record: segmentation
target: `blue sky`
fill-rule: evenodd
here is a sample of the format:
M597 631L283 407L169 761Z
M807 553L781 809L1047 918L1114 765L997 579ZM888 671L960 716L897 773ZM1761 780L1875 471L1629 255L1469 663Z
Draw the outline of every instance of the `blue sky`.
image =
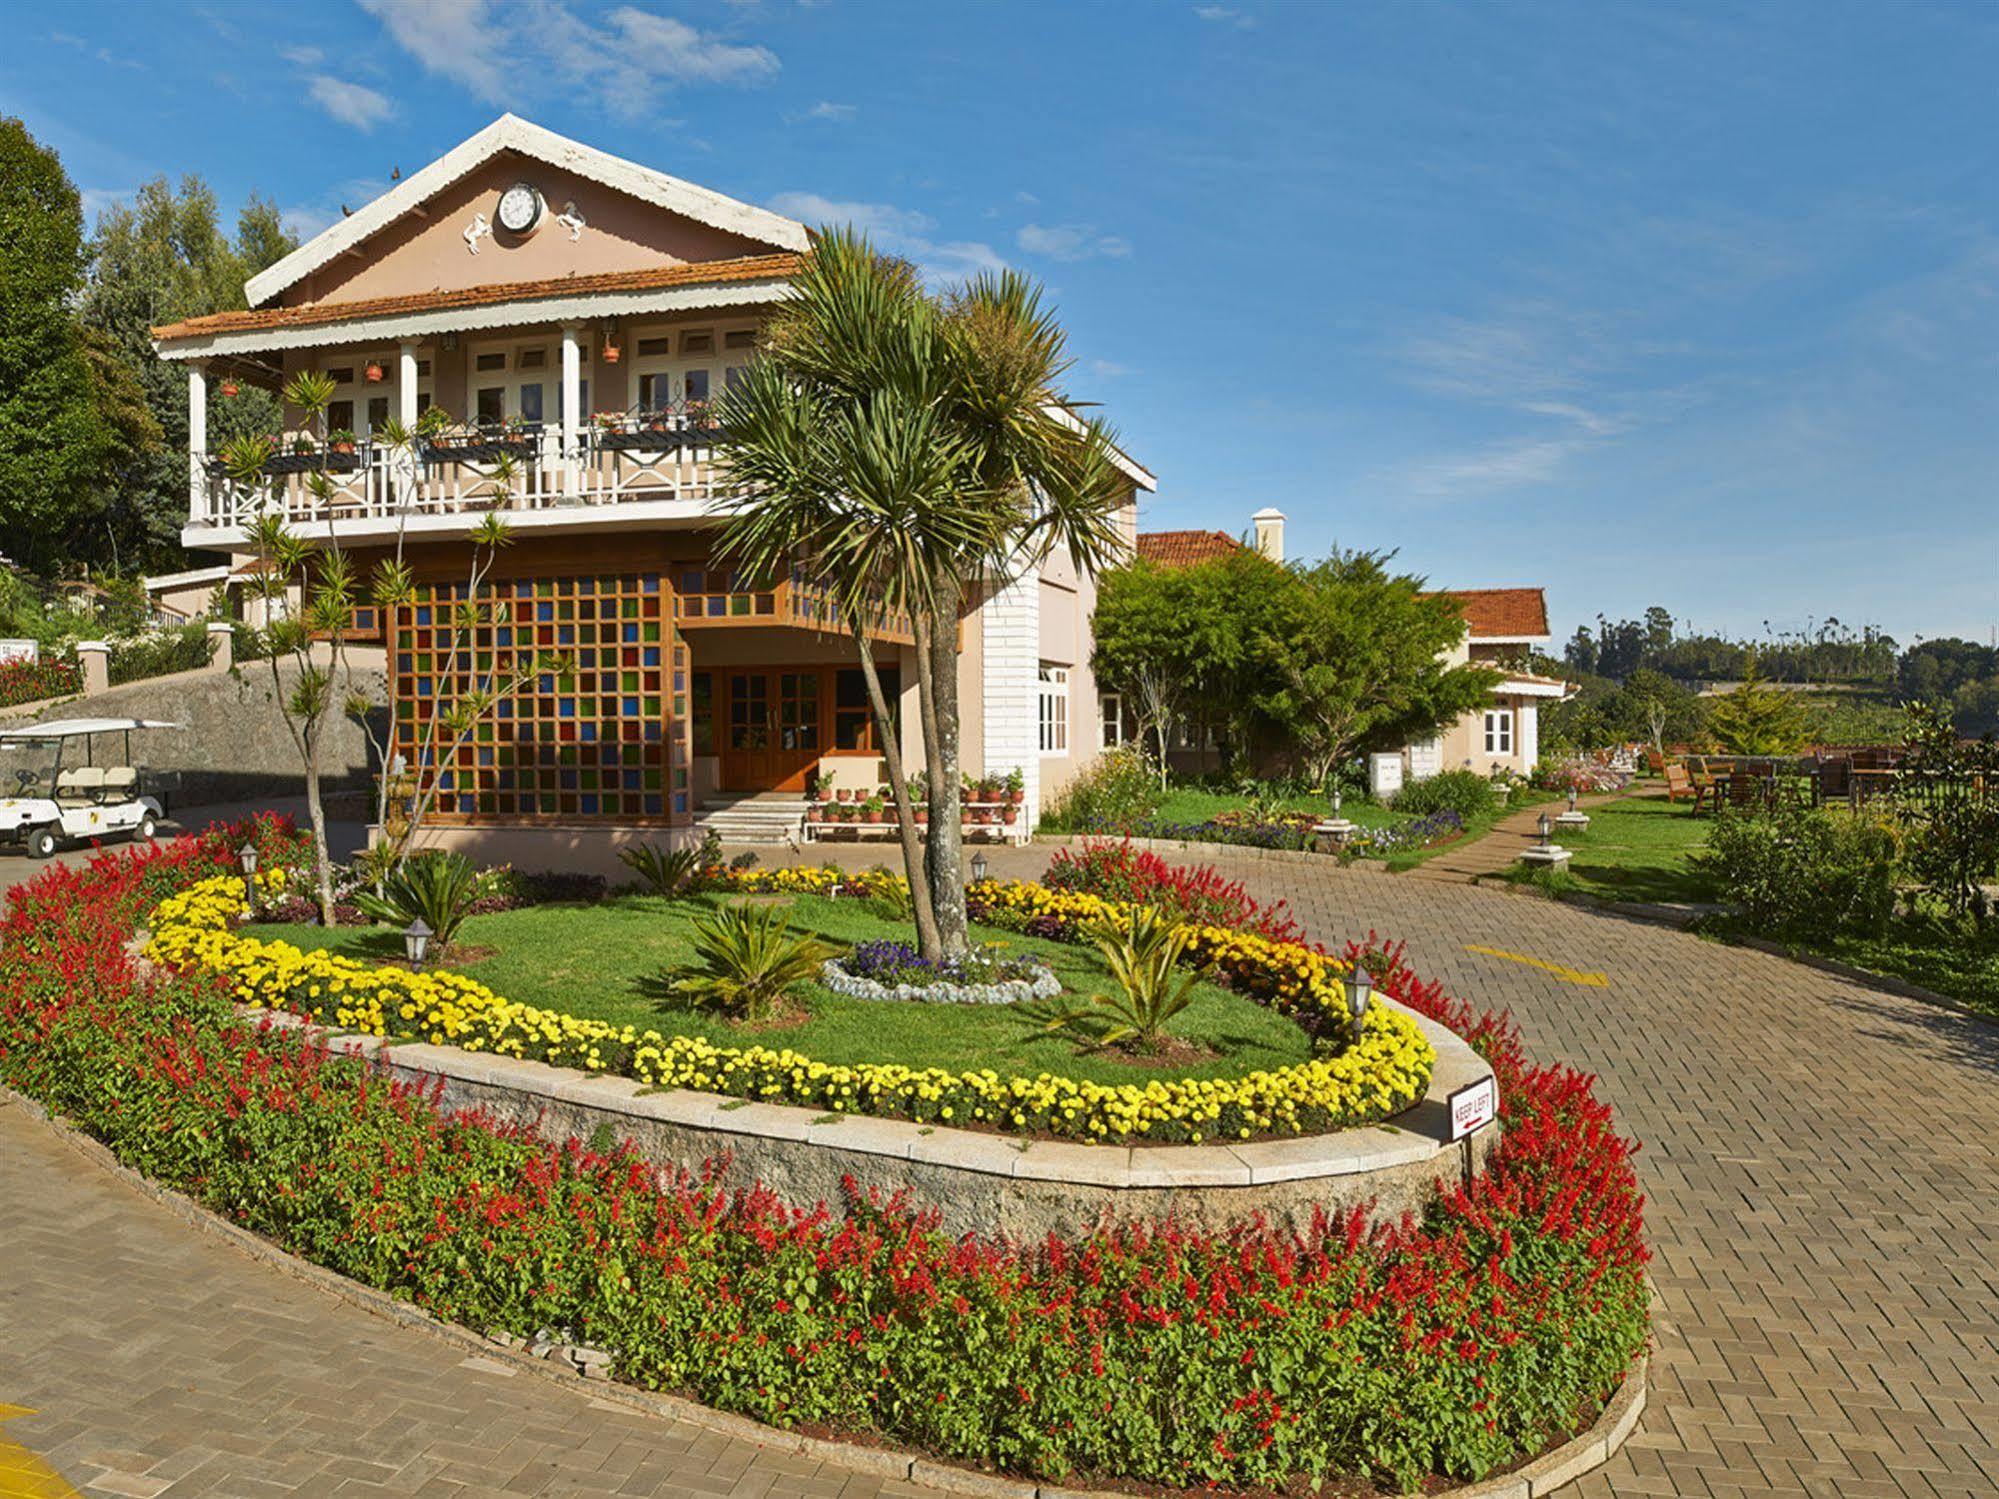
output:
M158 174L201 173L229 203L261 189L310 232L509 109L585 141L804 218L852 217L941 276L1007 262L1044 278L1073 331L1076 393L1105 403L1132 450L1162 477L1144 524L1242 529L1263 504L1289 513L1292 551L1397 546L1406 564L1449 586L1545 583L1558 629L1660 603L1700 627L1752 633L1826 617L1984 640L1999 615L1999 8L1916 4L999 4L426 0L255 7L84 3L20 11L0 60L0 104L56 147L93 205Z

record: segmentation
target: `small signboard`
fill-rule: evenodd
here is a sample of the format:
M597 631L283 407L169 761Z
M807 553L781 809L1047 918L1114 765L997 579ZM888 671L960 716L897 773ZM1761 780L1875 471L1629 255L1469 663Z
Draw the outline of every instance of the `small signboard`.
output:
M0 639L0 665L18 661L32 663L38 660L39 648L37 640L25 638Z
M1401 789L1404 780L1402 755L1398 753L1375 753L1369 757L1369 783L1372 794L1379 798L1388 799Z
M1498 1094L1495 1077L1489 1076L1452 1092L1447 1098L1453 1141L1462 1139L1497 1120Z

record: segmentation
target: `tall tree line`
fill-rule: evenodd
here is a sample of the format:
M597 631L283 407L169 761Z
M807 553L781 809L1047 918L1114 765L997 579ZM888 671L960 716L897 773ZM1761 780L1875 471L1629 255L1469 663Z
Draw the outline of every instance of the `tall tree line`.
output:
M54 151L35 140L20 119L0 119L0 552L43 575L91 570L125 574L182 563L178 537L186 506L187 395L185 374L154 355L149 330L153 325L244 306L243 282L296 247L274 204L253 195L227 233L215 195L198 177L154 180L101 216L94 235L86 235L80 196ZM246 384L236 398L216 401L210 422L212 439L276 428L279 413L272 397Z

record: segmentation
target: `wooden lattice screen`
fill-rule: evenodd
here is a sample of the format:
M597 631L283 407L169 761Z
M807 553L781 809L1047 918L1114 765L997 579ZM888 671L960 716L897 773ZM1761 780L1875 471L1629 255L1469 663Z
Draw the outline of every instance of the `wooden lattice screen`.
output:
M676 634L668 588L659 574L624 574L489 582L472 600L464 583L431 585L397 615L392 669L397 673L398 717L395 752L408 765L438 763L435 820L454 823L601 822L626 825L685 823L691 814L687 650ZM525 690L491 708L455 751L451 729L430 730L436 714L494 680L512 681L537 655L557 658L560 670L539 673Z

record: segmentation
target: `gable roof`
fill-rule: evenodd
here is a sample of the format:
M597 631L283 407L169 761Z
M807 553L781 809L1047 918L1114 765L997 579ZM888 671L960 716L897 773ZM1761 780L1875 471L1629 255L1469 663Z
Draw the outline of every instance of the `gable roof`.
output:
M785 217L581 144L509 113L326 230L245 283L246 299L255 309L405 215L410 210L503 152L512 151L598 183L714 228L763 242L783 251L802 252L809 248L806 226Z
M565 297L787 278L799 269L800 255L781 254L660 266L638 270L558 277L539 281L495 283L457 289L288 307L267 307L207 314L151 329L153 338L164 341L239 332L332 324L411 313L483 306L553 297Z
M1446 590L1445 595L1458 601L1467 622L1470 640L1520 641L1546 639L1550 632L1543 588L1535 587Z
M1165 568L1184 568L1219 559L1242 549L1241 541L1221 531L1196 529L1138 533L1137 538L1137 556L1142 560Z

